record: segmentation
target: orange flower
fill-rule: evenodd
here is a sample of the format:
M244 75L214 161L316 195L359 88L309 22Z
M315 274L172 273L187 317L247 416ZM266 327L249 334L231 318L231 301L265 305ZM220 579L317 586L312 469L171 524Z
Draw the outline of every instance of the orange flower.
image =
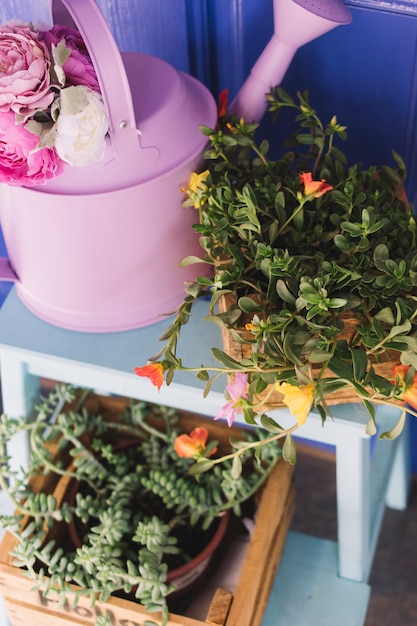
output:
M180 435L175 439L174 448L180 458L195 458L201 456L205 449L208 436L208 432L206 428L202 427L196 427L189 435L185 434ZM212 450L209 455L213 454L216 450Z
M393 372L396 378L400 384L401 391L401 395L404 401L409 404L412 408L417 409L417 374L416 372L412 380L409 384L406 385L405 378L410 366L402 365L398 365L393 367Z
M152 363L142 367L136 367L134 370L135 374L141 377L147 377L151 381L153 385L157 387L159 391L164 381L164 366L160 363Z
M305 195L310 196L310 195L314 198L318 198L327 192L333 189L333 187L326 183L325 179L321 179L321 181L315 181L312 179L312 175L309 171L308 173L303 173L299 174L301 183L304 184L304 191Z

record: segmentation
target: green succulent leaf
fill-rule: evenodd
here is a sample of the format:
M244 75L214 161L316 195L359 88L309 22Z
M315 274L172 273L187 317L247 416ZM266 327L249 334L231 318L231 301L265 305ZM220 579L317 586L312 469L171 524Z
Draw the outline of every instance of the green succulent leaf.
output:
M286 437L283 445L282 452L283 459L293 465L296 463L296 448L293 437L289 433Z

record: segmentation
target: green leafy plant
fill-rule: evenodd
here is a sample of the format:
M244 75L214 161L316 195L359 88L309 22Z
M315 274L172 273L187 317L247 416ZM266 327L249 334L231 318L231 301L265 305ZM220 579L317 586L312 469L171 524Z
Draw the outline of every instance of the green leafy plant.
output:
M201 275L187 287L185 297L163 337L164 347L144 367L138 367L135 373L152 378L160 386L163 379L169 384L177 370L193 371L207 383L205 394L219 376L228 376L227 404L218 417L227 416L230 423L240 411L248 423L270 431L274 437L287 439L306 419L312 408L319 411L324 422L331 413L331 399L348 389L369 413L368 434L376 433L375 405L379 403L407 407L415 416L417 407L417 266L416 219L403 191L406 168L400 156L393 151L395 165L364 168L359 164L350 165L336 142L347 139L347 129L334 118L324 124L311 106L308 93L298 93L296 100L278 86L268 94L269 110L274 119L285 109L294 112L297 128L286 144L287 151L276 159L269 158L269 141L257 139L258 127L234 116L221 118L217 129L201 128L209 143L206 153L206 169L191 178L185 203L198 209L199 220L195 227L204 254L183 259L182 264L203 263L212 266L212 275ZM197 299L210 298L209 321L217 324L242 350L242 357L236 358L227 350L212 349L218 368L183 363L178 346L182 327L188 322ZM295 426L286 431L267 413L276 403L277 395L296 418ZM406 416L403 410L398 426L381 436L389 438L399 435ZM294 460L294 448L290 440L283 448L287 459Z
M189 434L181 433L178 412L165 407L133 402L119 414L97 411L97 399L87 391L74 390L71 386L59 386L48 397L42 400L32 421L10 419L3 414L0 424L0 485L8 494L16 509L15 515L0 515L0 523L18 540L12 554L15 562L45 595L58 594L62 602L77 602L81 595L103 603L113 593L129 593L142 602L148 612L161 612L161 625L167 624L169 595L173 588L167 580L168 567L177 567L190 558L187 551L194 529L198 529L199 549L205 533L211 533L217 521L229 510L239 516L242 503L252 497L265 480L282 455L276 445L265 446L255 460L247 454L241 459L245 471L236 471L236 462L231 458L216 465L216 449L222 445L215 441L207 442L207 430L203 425ZM29 467L20 474L12 471L6 445L18 434L24 432L30 437L31 455ZM52 532L57 524L68 526L74 524L80 539L79 545L61 541ZM75 497L60 497L50 486L61 486L64 479L70 488L76 484ZM213 472L193 473L192 468L198 458L202 467L210 456ZM242 439L251 442L251 433L240 433L234 445L242 445ZM181 531L186 530L186 546L181 544ZM106 616L100 615L98 623L106 623ZM154 624L153 620L146 620L146 626ZM119 440L130 445L115 445Z

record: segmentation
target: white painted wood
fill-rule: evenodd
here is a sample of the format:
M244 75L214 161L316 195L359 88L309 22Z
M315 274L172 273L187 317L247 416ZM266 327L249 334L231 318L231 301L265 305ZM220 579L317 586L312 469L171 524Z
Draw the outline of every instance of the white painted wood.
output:
M410 417L406 422L403 433L399 438L397 444L394 459L392 465L386 496L386 505L391 508L399 510L405 510L407 506L411 481L411 474Z
M12 352L5 351L4 353L0 353L1 373L2 404L4 413L11 417L21 417L30 416L33 407L39 396L40 387L38 376L29 376L27 369L27 364L17 355ZM14 437L9 447L8 453L12 457L11 468L14 471L18 471L21 466L27 466L29 451L28 440L25 433L20 433Z
M368 570L370 506L370 448L369 441L357 436L354 431L348 432L339 431L336 443L336 475L338 522L338 538L339 570L340 576L357 581L363 581L367 579Z

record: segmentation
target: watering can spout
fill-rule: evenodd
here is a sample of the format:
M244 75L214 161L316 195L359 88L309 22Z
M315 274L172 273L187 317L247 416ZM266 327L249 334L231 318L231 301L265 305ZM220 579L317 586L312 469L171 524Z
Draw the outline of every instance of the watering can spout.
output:
M252 69L248 78L231 104L231 113L235 113L242 117L248 122L258 122L262 119L267 107L266 93L273 87L280 84L298 48L342 24L349 24L352 18L350 10L344 5L343 0L274 0L274 34Z

